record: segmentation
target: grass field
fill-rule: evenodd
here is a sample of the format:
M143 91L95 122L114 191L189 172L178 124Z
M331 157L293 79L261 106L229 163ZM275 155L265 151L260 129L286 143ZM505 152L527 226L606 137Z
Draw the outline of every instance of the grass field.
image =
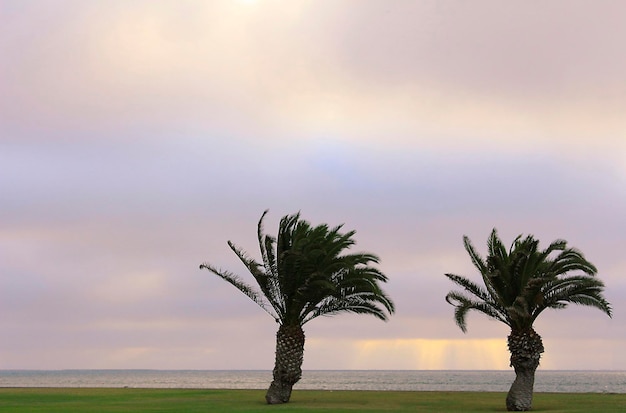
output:
M0 388L0 413L80 413L131 412L188 413L199 412L208 413L241 412L319 413L394 412L420 412L467 413L504 411L505 394L481 392L406 392L384 391L315 391L303 390L295 391L289 404L269 406L264 403L264 390L201 390L167 389L40 388ZM537 393L534 398L533 411L554 413L569 412L626 413L626 394L589 394Z

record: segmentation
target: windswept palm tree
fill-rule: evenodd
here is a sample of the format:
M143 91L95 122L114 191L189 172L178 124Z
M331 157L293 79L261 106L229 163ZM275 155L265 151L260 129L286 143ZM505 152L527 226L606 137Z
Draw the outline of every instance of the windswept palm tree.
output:
M446 296L446 301L455 307L454 315L456 324L466 333L466 316L470 310L476 310L509 326L511 330L508 340L511 366L515 369L516 377L505 399L508 411L525 411L531 409L535 373L544 349L541 337L533 330L533 323L545 309L564 309L570 303L594 307L599 309L611 317L611 306L603 296L604 284L595 277L597 270L595 266L585 259L581 252L573 248L568 248L565 240L555 240L544 250L539 250L539 242L530 235L525 238L518 236L507 251L494 228L488 240L488 254L485 260L477 253L468 237L464 236L464 246L474 265L481 274L484 288L464 277L452 274L444 275L463 288L464 292L452 291Z
M241 291L275 319L279 326L276 338L275 365L273 371L273 380L266 394L266 400L270 405L289 402L293 386L301 378L305 336L302 325L320 316L326 316L344 312L372 315L382 320L387 320L387 314L393 314L394 304L378 284L387 281L387 276L371 265L379 262L378 256L367 253L356 253L350 254L345 251L355 244L353 237L355 231L341 233L341 225L331 229L325 224L313 227L306 221L300 219L300 214L287 215L280 220L277 238L263 233L263 220L268 211L264 211L259 221L257 233L261 256L260 262L250 258L248 254L228 240L228 244L252 275L258 285L258 289L247 283L233 273L218 269L205 262L200 268L209 270Z

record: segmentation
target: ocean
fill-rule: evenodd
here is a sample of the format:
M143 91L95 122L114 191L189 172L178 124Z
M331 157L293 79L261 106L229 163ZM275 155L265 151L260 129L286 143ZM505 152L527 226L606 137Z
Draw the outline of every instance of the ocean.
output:
M264 389L268 387L272 377L271 371L259 370L232 370L224 371L202 370L40 370L0 370L0 387L39 387L174 388L219 389ZM462 371L400 370L387 371L377 370L307 370L293 389L334 390L433 391L474 391L507 392L515 376L514 371ZM626 371L560 371L538 370L536 374L535 392L591 393L626 393Z

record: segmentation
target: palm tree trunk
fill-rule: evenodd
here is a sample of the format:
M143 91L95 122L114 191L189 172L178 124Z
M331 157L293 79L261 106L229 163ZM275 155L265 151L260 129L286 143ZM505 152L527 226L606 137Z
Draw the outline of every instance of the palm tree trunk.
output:
M527 330L513 330L508 338L508 347L511 355L510 362L516 373L516 377L508 393L506 400L507 411L527 411L531 409L532 403L535 372L539 364L541 354L544 350L541 337L531 328Z
M277 333L275 364L273 372L273 380L266 394L266 400L268 404L274 404L287 403L290 398L292 390L294 384L300 380L302 373L301 367L303 362L303 358L305 338L304 332L301 325L289 326L281 325Z

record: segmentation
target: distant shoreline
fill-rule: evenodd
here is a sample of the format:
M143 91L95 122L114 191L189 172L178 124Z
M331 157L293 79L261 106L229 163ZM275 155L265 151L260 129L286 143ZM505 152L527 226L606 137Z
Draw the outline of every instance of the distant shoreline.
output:
M271 381L272 370L154 370L150 369L132 370L105 369L101 370L69 370L0 370L0 387L77 388L159 388L198 389L266 389ZM308 390L428 391L506 392L515 377L513 370L305 370L301 380L295 385L295 389ZM539 370L536 375L535 392L576 393L626 393L626 371L614 370Z

